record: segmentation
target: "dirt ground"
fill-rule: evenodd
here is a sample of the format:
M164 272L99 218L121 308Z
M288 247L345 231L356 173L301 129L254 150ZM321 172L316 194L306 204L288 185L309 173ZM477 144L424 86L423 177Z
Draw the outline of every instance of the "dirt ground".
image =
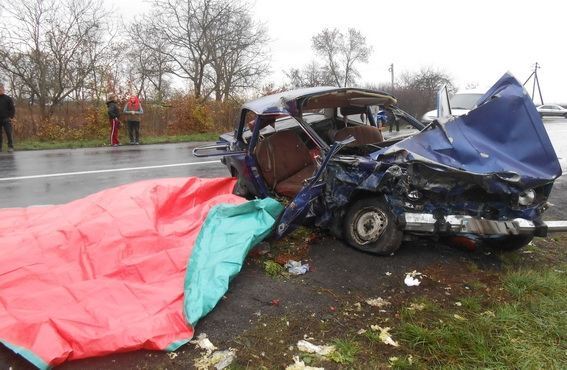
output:
M499 291L490 289L498 281L504 265L543 264L565 258L565 247L567 237L536 239L535 246L511 253L501 254L485 249L470 251L440 244L422 245L405 245L392 257L380 257L361 253L330 237L304 231L282 242L261 246L265 254L251 253L241 273L233 280L229 291L217 307L196 326L196 335L206 333L211 342L220 349L235 348L237 358L230 368L283 368L293 363L292 356L300 354L296 346L297 340L306 339L315 344L327 344L341 338L357 338L358 343L364 343L352 365L356 368L388 368L388 357L404 354L403 350L360 337L359 329L369 330L371 325L394 326L403 308L424 300L433 300L442 307L452 307L457 299L468 294L480 294L487 300L502 300ZM193 368L195 360L203 353L193 345L189 344L180 348L174 355L160 352L140 351L65 363L57 368L64 369L166 369ZM266 260L285 260L291 257L301 258L312 267L307 274L299 276L282 275L270 276L264 268ZM4 369L34 369L32 365L5 348L0 348L0 363ZM415 270L423 274L421 286L409 287L404 284L405 273ZM377 297L387 300L391 304L380 308L368 305L365 300ZM323 366L327 369L342 368L335 362L318 360L317 366Z

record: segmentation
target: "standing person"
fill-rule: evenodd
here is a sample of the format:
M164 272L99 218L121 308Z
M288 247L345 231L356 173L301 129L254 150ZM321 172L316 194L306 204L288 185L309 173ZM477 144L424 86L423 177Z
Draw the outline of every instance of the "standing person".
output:
M131 144L139 145L139 140L140 117L144 112L138 97L132 94L124 107L123 112L127 114L127 124L130 143Z
M113 94L108 97L107 105L110 127L111 127L110 136L110 144L114 147L119 146L118 132L120 124L119 118L120 112L116 100L116 98Z
M15 116L15 107L14 102L12 98L5 94L4 85L0 82L0 153L2 150L2 145L3 141L2 128L6 134L8 146L8 152L14 152L13 141L13 133L12 120Z

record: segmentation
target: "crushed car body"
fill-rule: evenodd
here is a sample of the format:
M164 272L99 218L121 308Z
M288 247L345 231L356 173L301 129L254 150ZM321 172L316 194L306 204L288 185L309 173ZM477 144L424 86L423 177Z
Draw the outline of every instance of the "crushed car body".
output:
M542 217L554 180L561 175L561 167L535 106L518 81L506 73L479 101L475 109L460 117L441 117L426 126L398 107L396 99L387 93L363 89L324 87L301 89L263 97L244 105L235 132L223 135L217 145L194 149L196 156L222 155L222 161L238 180L235 192L248 197L275 197L289 201L283 214L276 224L275 234L280 237L291 231L299 224L311 224L328 229L354 247L364 251L380 254L392 254L404 240L414 240L426 237L464 237L506 249L515 249L527 244L535 236L545 236L548 230L567 231L566 222L544 223ZM386 131L376 119L378 111L389 111L393 120L402 121L402 131Z

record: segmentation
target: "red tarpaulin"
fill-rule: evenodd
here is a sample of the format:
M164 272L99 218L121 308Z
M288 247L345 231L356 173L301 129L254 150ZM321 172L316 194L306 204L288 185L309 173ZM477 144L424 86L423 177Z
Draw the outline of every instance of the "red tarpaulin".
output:
M122 186L104 191L64 205L0 210L0 341L40 367L53 366L66 360L97 356L112 352L140 349L174 349L191 338L193 331L183 315L184 281L188 261L196 238L211 207L221 203L238 204L245 200L232 194L234 179L214 179L183 178L151 180Z

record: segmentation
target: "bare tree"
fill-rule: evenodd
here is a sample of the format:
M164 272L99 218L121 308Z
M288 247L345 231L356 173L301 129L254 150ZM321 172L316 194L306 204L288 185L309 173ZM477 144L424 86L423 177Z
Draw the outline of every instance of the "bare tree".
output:
M210 32L209 45L212 57L209 79L212 84L215 97L217 101L223 100L245 89L258 86L261 80L269 71L267 55L264 48L268 38L265 28L253 20L250 14L248 4L235 2L229 11L215 27L215 32Z
M151 18L146 19L151 25L153 32L161 37L162 43L159 52L171 61L173 74L191 81L193 91L196 97L207 97L214 92L218 99L223 99L239 88L247 88L255 83L254 77L260 77L267 69L264 62L265 58L262 48L266 40L266 33L262 26L252 21L249 4L238 0L155 0ZM157 51L154 43L142 41L147 46Z
M340 87L354 85L359 74L355 66L358 63L366 63L373 49L366 44L366 37L356 29L349 28L345 35L337 29L328 29L328 28L315 35L312 39L312 47L316 54L324 58L325 63L324 67L333 79L335 85Z
M39 104L42 118L46 118L53 113L54 108L84 86L106 48L102 44L103 32L108 32L108 28L104 27L103 18L105 13L100 0L68 0L63 3L55 0L21 0L23 1L5 3L3 7L7 14L7 22L3 22L0 31L4 37L0 40L0 69L14 76L25 88L30 95L30 100Z
M399 98L402 108L418 117L435 106L437 92L442 85L447 85L449 92L453 92L456 90L450 76L443 72L430 67L425 67L416 72L406 72L401 75L401 80L394 94Z
M291 85L296 88L303 87L310 87L328 85L335 85L335 78L330 74L328 69L321 67L316 61L312 61L301 69L297 68L292 68L284 72L289 80Z
M126 66L128 78L128 83L137 94L143 96L145 100L150 97L159 102L163 100L167 95L170 87L170 82L167 75L172 73L173 69L171 64L172 60L167 53L167 45L164 39L159 36L151 24L149 25L143 20L139 20L128 27L128 40L125 45L126 55Z

